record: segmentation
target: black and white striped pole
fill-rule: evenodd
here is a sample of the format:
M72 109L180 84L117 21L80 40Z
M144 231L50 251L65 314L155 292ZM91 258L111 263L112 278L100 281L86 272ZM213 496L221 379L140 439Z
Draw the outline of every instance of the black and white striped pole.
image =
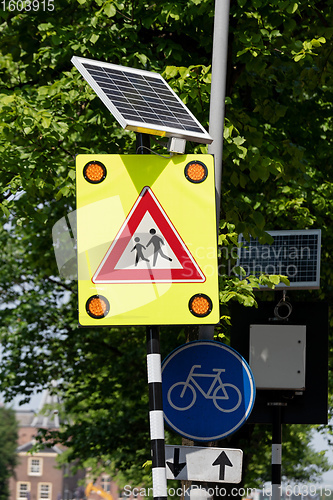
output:
M271 500L280 500L281 496L281 477L282 455L282 431L281 408L282 403L270 403L273 407L272 434L272 455L271 464L272 468L271 472L272 480L272 495Z
M165 453L164 421L162 395L162 385L161 362L159 334L159 328L155 326L151 326L146 328L147 346L147 370L148 374L149 406L150 434L151 443L153 495L154 500L167 500L167 483L166 476Z
M152 468L153 500L167 500L167 486L165 456L164 418L163 411L162 386L161 360L160 349L159 326L146 326L146 333L147 363L147 370L149 397L149 413L150 431ZM139 154L150 154L150 137L146 134L137 133L136 138L136 152Z

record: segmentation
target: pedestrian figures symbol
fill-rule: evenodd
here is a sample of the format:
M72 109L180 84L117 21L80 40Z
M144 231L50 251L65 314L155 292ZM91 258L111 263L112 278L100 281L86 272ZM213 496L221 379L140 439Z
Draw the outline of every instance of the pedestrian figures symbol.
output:
M114 283L147 283L158 282L162 283L185 282L193 283L198 282L202 283L207 280L200 268L150 188L145 187L140 194L112 242L107 252L100 263L92 279L93 283L109 284Z
M136 251L135 266L137 266L138 262L141 260L148 262L151 262L144 255L143 250L147 250L147 249L151 244L153 248L153 267L155 267L157 260L158 255L167 260L171 262L172 258L168 257L162 250L161 246L165 244L162 238L156 234L156 230L152 227L149 232L152 236L146 246L140 243L140 238L135 236L134 240L136 243L134 247L132 248L131 252L135 250Z

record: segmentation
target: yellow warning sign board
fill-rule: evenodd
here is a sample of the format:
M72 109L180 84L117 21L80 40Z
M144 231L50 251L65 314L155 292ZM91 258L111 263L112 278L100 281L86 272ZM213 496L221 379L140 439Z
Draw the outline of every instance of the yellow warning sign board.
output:
M152 155L106 155L84 154L76 157L77 195L77 241L78 263L79 319L81 326L155 325L178 324L216 324L219 320L219 308L214 165L212 155L181 155L168 158Z

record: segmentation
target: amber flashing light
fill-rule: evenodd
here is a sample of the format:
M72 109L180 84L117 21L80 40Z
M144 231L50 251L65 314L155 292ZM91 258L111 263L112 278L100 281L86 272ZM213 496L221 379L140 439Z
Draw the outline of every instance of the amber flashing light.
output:
M208 170L205 164L199 161L192 161L186 165L184 173L186 178L191 182L196 183L200 183L204 181L207 177L208 175Z
M109 304L108 300L104 297L99 295L95 295L90 297L87 301L86 306L86 310L89 316L90 316L95 319L99 319L103 318L108 314L109 310Z
M106 168L101 162L97 161L92 161L88 163L84 166L83 172L84 178L89 182L95 184L102 182L105 178L107 173Z
M204 294L197 294L193 296L192 296L189 302L189 309L191 313L195 316L200 317L204 317L208 315L212 310L212 302L210 298L206 295Z

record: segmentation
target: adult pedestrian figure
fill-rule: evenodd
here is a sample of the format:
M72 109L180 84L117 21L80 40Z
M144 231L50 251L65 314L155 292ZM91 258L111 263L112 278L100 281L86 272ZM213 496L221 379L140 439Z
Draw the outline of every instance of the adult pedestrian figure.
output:
M156 231L153 227L149 232L152 236L148 243L147 242L146 249L151 243L153 246L154 251L153 258L153 266L155 266L158 254L163 258L167 260L172 261L172 259L163 253L162 248L161 250L161 245L165 245L163 240L160 236L156 235Z
M136 267L140 259L144 261L149 262L149 259L145 258L143 254L143 249L146 249L146 247L140 243L140 239L139 237L135 237L134 240L136 243L136 245L132 248L131 252L135 250L136 252L136 253L135 265Z

